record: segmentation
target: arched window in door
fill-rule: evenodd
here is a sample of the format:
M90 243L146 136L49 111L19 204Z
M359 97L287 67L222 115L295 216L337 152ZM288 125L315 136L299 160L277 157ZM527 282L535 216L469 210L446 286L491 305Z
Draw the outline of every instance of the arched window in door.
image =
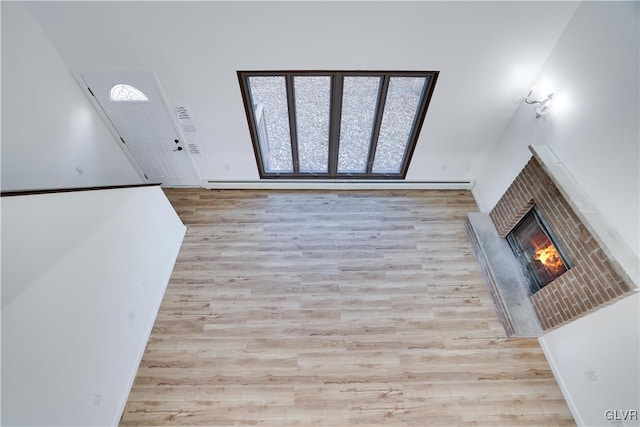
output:
M110 100L113 102L149 102L148 98L143 92L136 88L132 86L125 84L118 84L113 86L110 92Z

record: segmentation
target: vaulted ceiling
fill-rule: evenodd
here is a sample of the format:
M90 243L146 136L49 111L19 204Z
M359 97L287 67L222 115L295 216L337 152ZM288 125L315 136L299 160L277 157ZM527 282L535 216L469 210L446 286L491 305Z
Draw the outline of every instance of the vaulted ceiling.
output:
M183 103L188 105L198 128L197 140L203 154L196 162L204 179L257 179L258 175L236 74L237 70L438 70L440 75L407 178L416 180L473 179L481 168L488 152L503 132L579 4L572 2L269 2L162 2L78 2L27 2L27 7L71 71L151 70L155 72L171 106Z

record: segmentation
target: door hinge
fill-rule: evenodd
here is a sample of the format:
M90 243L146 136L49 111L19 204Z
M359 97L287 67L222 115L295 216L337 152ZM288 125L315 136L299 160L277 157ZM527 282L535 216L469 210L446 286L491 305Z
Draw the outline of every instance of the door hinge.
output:
M120 136L120 140L121 140L123 144L126 144L125 140L121 137Z
M92 91L88 86L87 89L90 93L91 95L95 97L94 93Z

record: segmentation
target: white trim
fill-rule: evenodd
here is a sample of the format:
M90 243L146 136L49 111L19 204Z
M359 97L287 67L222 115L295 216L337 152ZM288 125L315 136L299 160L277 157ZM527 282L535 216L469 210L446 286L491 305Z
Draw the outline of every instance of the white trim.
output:
M559 369L556 364L554 359L544 340L544 335L538 338L539 343L544 353L550 367L562 393L576 423L578 427L585 426L584 422L581 417L578 410L564 381Z
M471 191L473 197L477 206L478 206L479 211L485 213L489 213L490 210L487 210L484 205L481 201L481 197L478 196L476 190L477 187L474 185Z
M323 190L409 190L413 189L418 190L471 190L475 184L475 180L430 181L373 180L364 179L344 180L334 180L314 179L310 180L268 179L257 181L224 181L206 180L202 182L202 187L208 189L266 189Z

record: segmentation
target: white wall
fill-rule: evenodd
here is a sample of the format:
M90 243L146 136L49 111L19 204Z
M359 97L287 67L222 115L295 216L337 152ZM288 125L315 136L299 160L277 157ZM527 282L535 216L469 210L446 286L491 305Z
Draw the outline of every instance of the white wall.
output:
M2 425L117 425L145 347L186 229L159 187L134 188L2 198L2 420Z
M639 27L640 2L582 2L543 67L536 82L538 86L547 80L556 96L547 116L535 119L535 106L522 104L490 154L484 168L477 178L474 194L481 210L490 211L531 156L527 145L548 144L553 151L636 255L640 252L640 164ZM550 364L579 424L598 426L613 425L605 417L604 410L640 410L639 345L639 300L636 294L619 302L544 335L540 340ZM601 381L589 383L585 375L595 370ZM631 422L625 421L625 425L639 425Z
M216 1L66 2L27 2L27 7L72 71L96 71L126 69L154 70L171 105L188 103L198 130L197 139L203 155L194 159L203 178L222 181L258 180L258 174L236 74L237 70L437 70L441 71L407 178L411 180L453 180L474 178L488 142L494 142L517 108L512 95L522 93L541 67L578 4L570 2L468 2L322 1L254 2Z
M522 104L502 136L497 142L476 182L474 194L481 209L489 212L530 157L529 144L547 144L593 200L598 208L636 254L640 254L640 142L639 122L640 118L639 73L639 24L640 2L584 2L578 8L541 71L537 80L538 86L548 81L556 97L547 116L536 120L534 106Z
M606 410L615 410L619 419L623 418L622 410L635 410L640 417L640 294L637 293L614 304L544 335L539 339L542 346L578 424L588 426L606 426L615 425L606 416ZM625 426L640 426L637 415L634 419L623 420ZM593 371L600 381L590 382L587 375Z
M1 187L3 191L31 189L61 188L141 183L141 179L76 82L68 69L22 2L3 2L1 19L2 101ZM86 171L81 175L73 168L79 164Z

